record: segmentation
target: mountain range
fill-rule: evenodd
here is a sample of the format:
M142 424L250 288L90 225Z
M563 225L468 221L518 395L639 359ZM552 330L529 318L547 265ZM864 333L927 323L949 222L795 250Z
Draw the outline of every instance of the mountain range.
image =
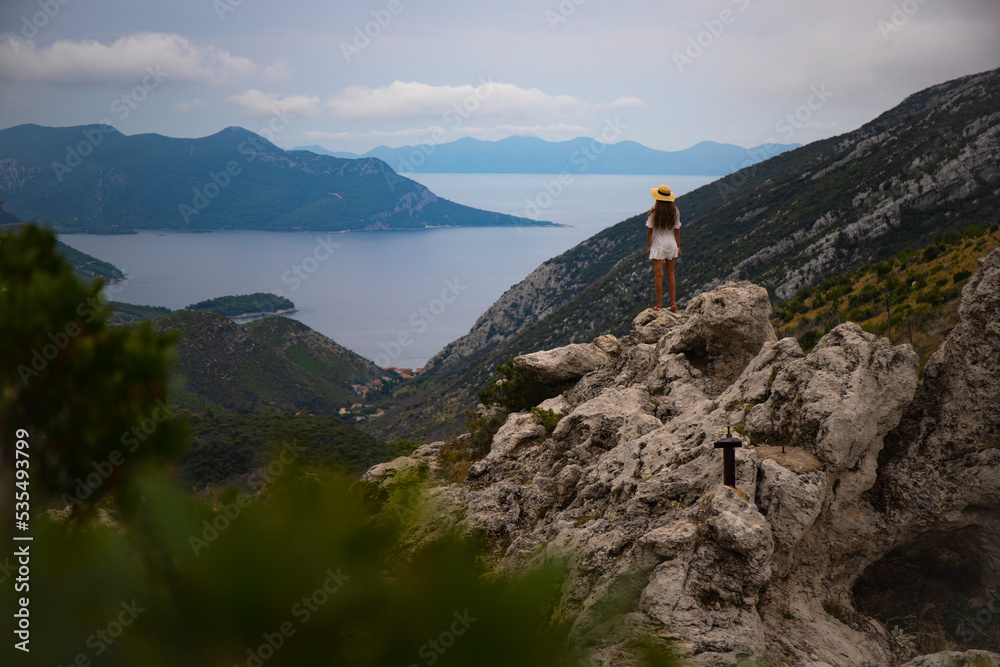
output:
M377 158L387 163L400 174L421 173L530 173L557 174L566 171L573 173L608 174L726 175L801 145L769 143L747 149L731 144L703 141L682 151L663 151L650 148L630 140L607 144L584 136L561 142L550 142L536 137L512 136L498 141L487 141L466 137L448 143L411 145L394 148L379 146L361 155L345 152L332 152L318 145L304 146L295 149L344 158Z
M277 231L339 231L404 229L455 226L544 226L553 224L480 210L439 198L422 185L395 173L384 161L371 158L350 160L301 151L284 151L256 133L233 126L205 138L183 139L150 134L126 136L107 124L57 128L28 124L0 130L0 194L15 217L46 222L60 232L123 233L143 229L194 231L241 229Z
M925 248L938 236L974 225L988 228L997 222L1000 205L1000 69L952 80L919 92L855 131L807 145L744 169L677 198L685 223L681 233L683 254L676 269L680 305L723 282L747 279L767 288L772 299L778 302L823 279L891 258L904 248ZM606 229L542 265L507 292L479 318L467 335L453 342L426 364L418 393L369 427L383 438L401 433L431 437L456 433L463 410L476 405L475 395L492 375L494 367L524 353L592 339L601 334L627 335L636 314L652 304L652 273L644 252L643 213Z

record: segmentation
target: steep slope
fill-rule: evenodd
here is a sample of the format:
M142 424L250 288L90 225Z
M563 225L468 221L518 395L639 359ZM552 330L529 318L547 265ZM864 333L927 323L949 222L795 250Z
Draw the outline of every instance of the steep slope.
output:
M0 192L17 216L51 222L59 231L124 232L139 229L166 229L183 230L238 229L334 231L425 228L440 226L550 225L467 207L437 197L422 185L397 175L383 162L373 159L348 160L301 151L284 151L262 137L239 127L230 127L214 135L196 139L176 139L153 134L126 136L109 126L93 125L63 128L22 125L0 131Z
M969 227L965 234L951 232L922 251L907 250L887 261L865 266L850 274L826 279L817 286L805 288L776 307L772 322L779 337L795 336L805 350L809 350L824 335L843 320L857 323L866 331L885 336L896 342L910 342L924 364L958 322L959 298L964 286L975 271L977 261L1000 244L1000 224L989 231L976 227Z
M270 317L239 325L220 315L189 311L181 311L153 320L151 326L155 332L176 331L180 337L176 347L178 359L172 396L179 407L198 411L210 407L237 412L261 412L266 409L296 412L300 410L329 414L361 400L352 389L351 384L364 384L383 375L381 369L297 321L281 317Z
M530 136L513 136L501 140L487 141L466 137L447 143L392 148L381 145L360 157L379 158L403 173L529 173L555 174L585 170L589 174L662 174L685 175L724 175L799 146L799 144L765 144L748 149L735 145L704 141L681 151L661 151L627 140L608 144L584 136L557 143ZM303 149L324 154L348 157L313 146Z
M738 172L681 197L683 255L676 268L680 303L727 280L749 279L767 288L773 299L785 299L803 287L893 256L903 248L924 248L939 234L975 225L992 227L1000 209L1000 69L951 81L915 94L854 132L810 144ZM633 315L651 302L652 276L644 253L643 214L607 229L543 265L507 293L476 322L468 335L449 345L426 366L425 390L372 427L384 435L420 427L420 411L433 411L437 420L426 429L426 435L454 430L461 411L475 404L474 392L483 385L495 365L524 352L592 338L599 333L625 334Z

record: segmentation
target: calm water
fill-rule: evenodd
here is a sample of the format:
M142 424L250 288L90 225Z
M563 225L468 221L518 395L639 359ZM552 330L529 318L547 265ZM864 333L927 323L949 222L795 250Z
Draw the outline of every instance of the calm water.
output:
M706 177L576 175L571 183L558 183L558 176L429 174L416 177L438 195L470 206L568 224L573 228L486 228L338 234L314 233L228 232L197 234L148 232L123 236L61 235L61 241L119 267L130 277L126 283L108 288L114 300L177 309L221 295L274 292L292 299L299 310L292 316L349 349L384 366L419 367L451 341L467 333L477 318L505 291L546 260L561 253L604 228L644 210L650 205L649 189L666 181L679 195L714 179Z

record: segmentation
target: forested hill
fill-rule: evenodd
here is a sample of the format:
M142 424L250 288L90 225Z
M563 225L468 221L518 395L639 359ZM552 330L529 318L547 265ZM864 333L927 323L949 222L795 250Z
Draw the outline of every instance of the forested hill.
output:
M767 287L774 300L786 299L803 287L891 257L904 248L924 248L938 235L970 226L992 227L1000 214L1000 69L946 82L913 95L857 130L788 152L693 191L677 200L685 223L682 232L682 259L676 264L680 303L726 280L747 279ZM455 430L461 411L475 404L475 392L483 386L494 366L518 354L591 339L602 333L624 334L635 315L654 301L640 214L605 230L543 265L504 295L476 322L468 335L451 344L428 364L421 389L405 404L373 426L382 436L417 428L429 434Z
M197 230L250 229L277 231L329 231L407 229L448 226L551 225L543 222L475 209L437 197L424 186L398 175L378 159L349 160L302 151L284 151L263 137L238 127L229 127L213 135L195 139L172 138L154 134L126 136L107 124L57 128L28 124L0 130L0 193L14 215L51 224L58 231L117 233L145 229Z
M180 311L150 321L150 325L155 332L175 331L180 335L176 348L178 359L172 383L172 399L177 406L199 412L207 408L243 413L260 413L266 410L294 412L302 411L329 414L363 399L352 385L364 385L383 376L383 370L298 321L283 317L269 317L243 324L236 324L226 317L212 313L189 311Z

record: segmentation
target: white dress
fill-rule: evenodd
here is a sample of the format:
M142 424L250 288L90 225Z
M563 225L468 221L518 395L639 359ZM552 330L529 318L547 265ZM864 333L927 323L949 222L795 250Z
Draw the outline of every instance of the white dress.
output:
M675 239L673 229L657 229L653 228L653 218L651 212L646 221L646 227L652 229L653 234L649 254L649 259L654 259L658 260L667 259L674 259L678 257L679 253L679 249ZM681 226L678 214L675 228L679 229Z

